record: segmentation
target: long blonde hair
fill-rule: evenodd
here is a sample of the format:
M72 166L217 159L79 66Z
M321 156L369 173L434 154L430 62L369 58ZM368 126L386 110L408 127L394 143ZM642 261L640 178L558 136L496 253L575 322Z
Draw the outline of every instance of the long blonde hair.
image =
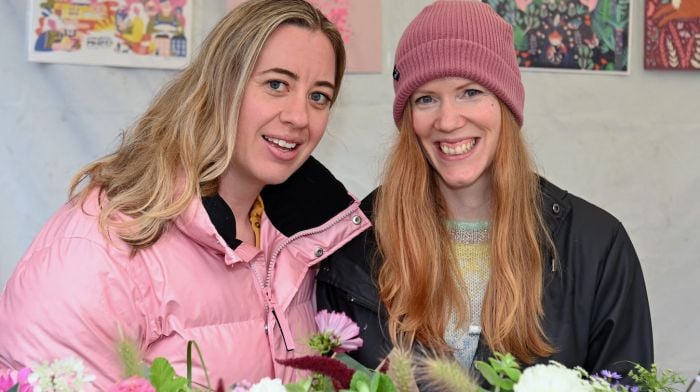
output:
M335 53L335 99L340 86L345 67L345 52L341 36L331 22L305 0L250 0L226 15L213 29L203 43L198 54L187 67L159 92L146 111L129 131L124 134L121 145L115 152L93 162L80 170L74 177L70 186L70 196L83 202L92 189L98 189L107 196L99 215L100 228L106 233L108 225L113 225L122 239L135 251L149 246L159 239L170 221L184 211L193 198L210 195L217 191L219 179L231 162L240 107L245 87L261 51L269 36L281 25L291 24L322 32L330 41ZM124 222L118 222L113 218L116 211L134 218ZM85 181L87 185L78 192L78 186Z
M448 353L450 349L443 337L450 313L455 313L459 322L468 321L468 299L461 294L462 281L457 269L452 240L445 225L447 214L444 200L437 183L437 175L425 157L412 127L411 110L407 107L400 123L398 139L390 153L375 204L375 226L380 255L384 259L378 275L380 296L388 314L387 327L393 344L404 346L418 342L440 353ZM551 247L551 240L541 214L541 197L534 167L516 120L506 105L501 103L502 129L492 166L492 207L490 241L491 257L491 273L482 308L482 333L491 350L511 353L525 363L531 363L538 357L550 355L554 350L547 340L541 325L542 309L542 263L545 249Z

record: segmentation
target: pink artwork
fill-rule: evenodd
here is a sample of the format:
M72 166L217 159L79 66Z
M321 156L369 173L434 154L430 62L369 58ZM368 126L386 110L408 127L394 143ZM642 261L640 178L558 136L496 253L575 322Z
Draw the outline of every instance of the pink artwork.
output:
M380 2L376 0L307 0L321 11L328 19L334 23L342 35L347 50L347 64L346 71L352 73L376 73L381 72L381 27ZM227 0L227 9L229 10L243 3L246 0Z
M681 70L693 70L700 71L700 0L646 0L645 19L645 56L644 63L646 69Z

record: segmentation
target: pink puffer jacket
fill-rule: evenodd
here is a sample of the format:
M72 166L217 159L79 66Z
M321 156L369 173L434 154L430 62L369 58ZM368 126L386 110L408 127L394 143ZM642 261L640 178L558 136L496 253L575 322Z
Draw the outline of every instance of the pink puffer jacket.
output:
M82 209L78 206L66 205L48 222L20 262L0 297L0 368L18 368L43 361L72 356L82 357L89 372L97 376L96 387L104 390L122 377L116 346L121 335L136 339L147 362L161 356L172 361L179 375L185 375L186 341L195 340L200 347L213 384L220 378L227 384L244 379L255 381L265 376L277 377L288 383L299 377L294 370L278 364L274 360L310 353L306 343L315 329L315 265L370 225L354 198L315 159L311 159L284 184L266 188L261 194L266 208L261 223L261 250L235 240L235 223L229 209L209 200L208 207L196 199L155 244L130 258L128 247L112 233L112 244L99 232L96 219L98 198L97 191L91 194ZM195 359L195 380L205 382L200 363Z

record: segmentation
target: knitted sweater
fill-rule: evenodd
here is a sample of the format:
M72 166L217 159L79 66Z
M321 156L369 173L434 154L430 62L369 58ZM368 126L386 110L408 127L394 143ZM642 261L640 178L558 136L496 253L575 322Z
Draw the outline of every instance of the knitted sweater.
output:
M469 317L463 325L457 325L457 318L455 314L451 314L445 333L445 340L454 350L454 357L465 369L470 368L478 345L481 329L481 310L490 274L490 256L488 240L489 223L485 221L467 222L459 222L449 221L448 230L453 238L457 264L462 280L461 290L464 297L469 299Z

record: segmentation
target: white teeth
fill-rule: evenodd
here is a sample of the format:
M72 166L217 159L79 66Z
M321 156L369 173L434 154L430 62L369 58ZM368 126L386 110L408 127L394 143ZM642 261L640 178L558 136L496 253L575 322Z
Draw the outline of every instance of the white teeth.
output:
M448 155L458 155L463 154L470 151L474 147L476 143L476 139L472 138L467 142L456 146L452 146L445 144L441 143L440 148L442 152Z
M294 149L297 145L297 143L293 143L283 140L266 136L263 136L264 139L281 147L287 149Z

